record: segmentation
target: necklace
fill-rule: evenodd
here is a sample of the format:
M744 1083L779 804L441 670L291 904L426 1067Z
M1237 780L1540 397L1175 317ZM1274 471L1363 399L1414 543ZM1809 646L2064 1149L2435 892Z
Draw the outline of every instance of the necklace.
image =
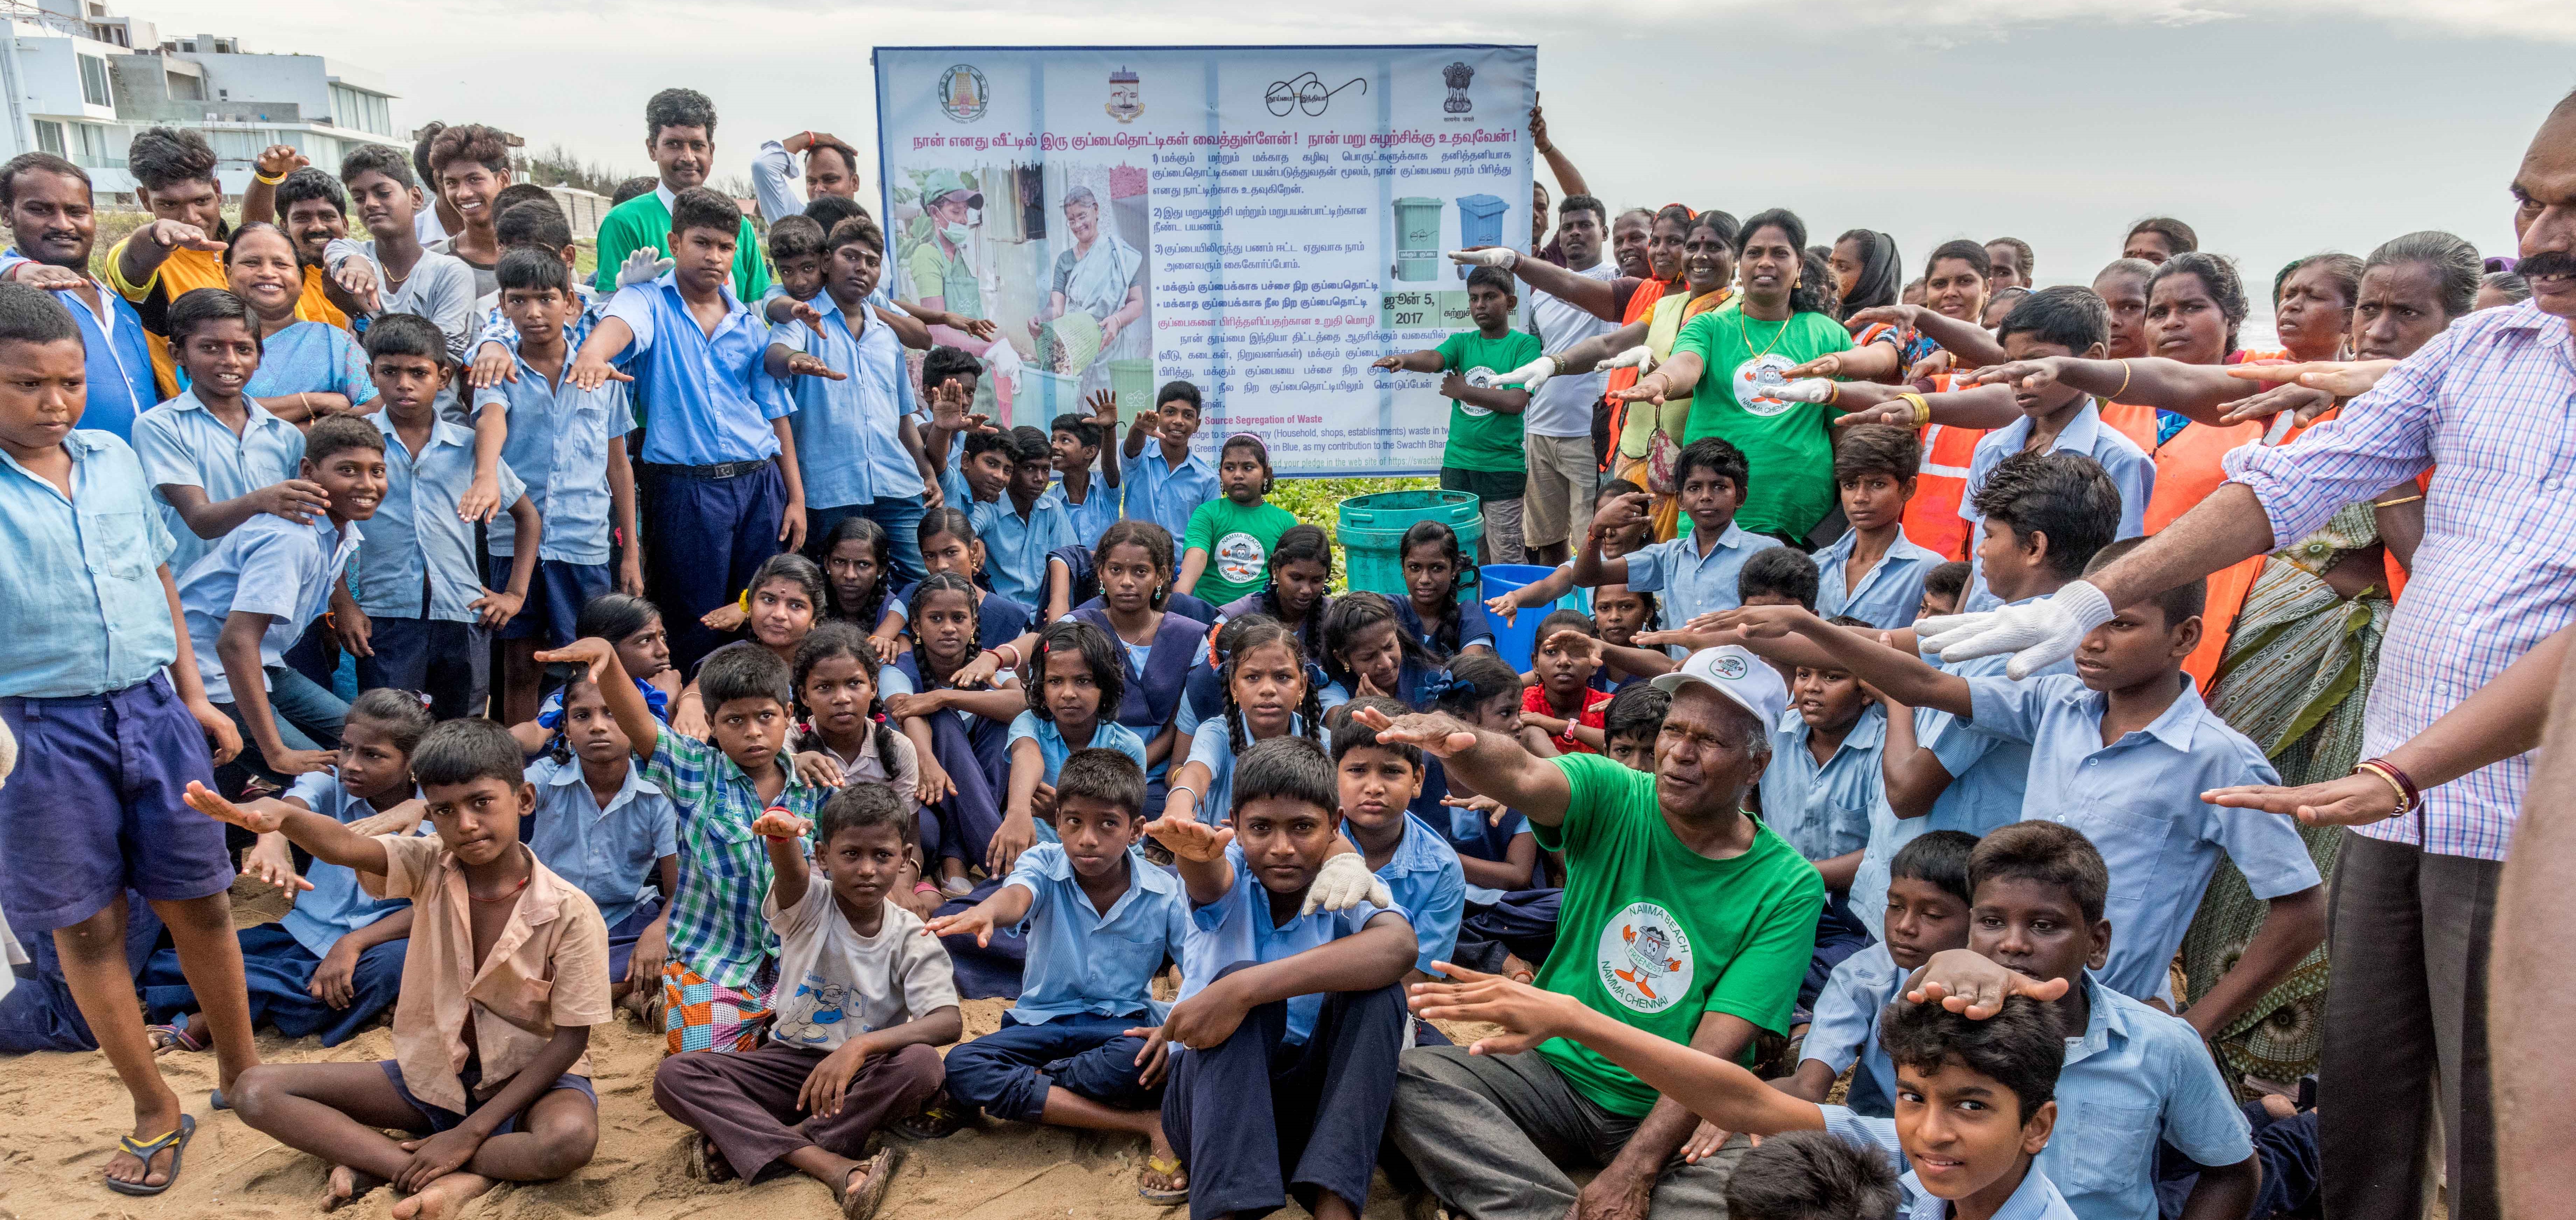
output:
M1770 341L1761 352L1755 354L1751 359L1758 361L1769 355L1785 335L1786 328L1794 321L1794 311L1791 316L1780 321Z
M469 886L467 890L467 896L471 902L498 903L513 900L526 888L533 875L533 867L530 872L522 877L520 881L505 894L488 898L474 895ZM521 848L523 852L527 850L523 844Z

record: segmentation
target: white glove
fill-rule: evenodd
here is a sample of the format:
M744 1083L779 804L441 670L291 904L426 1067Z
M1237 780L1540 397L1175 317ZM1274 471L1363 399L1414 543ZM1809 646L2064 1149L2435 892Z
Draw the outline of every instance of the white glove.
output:
M1495 247L1486 249L1450 251L1447 257L1459 265L1497 267L1507 271L1514 267L1518 257L1517 252L1507 247Z
M1554 358L1543 356L1523 366L1497 375L1492 379L1496 386L1517 385L1529 393L1535 394L1557 372L1558 364Z
M1641 376L1651 372L1656 363L1650 346L1641 344L1622 351L1600 363L1599 369L1635 367Z
M1835 380L1822 378L1802 378L1765 389L1768 396L1787 401L1811 403L1824 403L1834 395Z
M1919 620L1914 626L1921 651L1952 662L2002 653L2013 653L2005 673L2017 682L2072 655L2090 630L2113 619L2114 611L2104 594L2088 582L2078 580L2068 584L2046 599L1986 612L1940 616Z
M1391 891L1366 865L1364 857L1357 851L1330 856L1320 868L1301 906L1301 916L1321 911L1338 912L1364 903L1384 908L1394 907Z
M633 250L620 267L616 282L619 288L651 283L672 271L676 264L674 259L661 257L657 249L647 246Z

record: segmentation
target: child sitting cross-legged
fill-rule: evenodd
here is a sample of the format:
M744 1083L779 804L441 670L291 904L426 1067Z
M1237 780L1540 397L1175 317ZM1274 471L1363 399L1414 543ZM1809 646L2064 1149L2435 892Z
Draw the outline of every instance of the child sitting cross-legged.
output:
M1794 1074L1774 1086L1812 1101L1823 1102L1836 1079L1857 1061L1863 1068L1853 1079L1846 1103L1858 1113L1881 1116L1891 1113L1896 1092L1895 1067L1877 1043L1881 1010L1896 997L1900 984L1935 953L1968 946L1968 861L1977 839L1963 831L1937 830L1919 835L1896 853L1886 899L1885 939L1851 954L1832 970L1813 1006L1813 1015Z
M449 721L427 732L410 759L437 837L360 835L328 815L271 801L240 807L191 782L185 799L201 813L262 835L280 832L323 862L351 869L372 896L413 899L415 916L393 1028L394 1059L379 1062L271 1064L249 1069L234 1083L232 1104L247 1125L332 1164L326 1211L389 1183L411 1195L393 1209L399 1218L443 1215L502 1181L550 1181L589 1162L599 1131L587 1052L591 1027L610 1021L607 929L590 898L545 867L519 839L519 824L535 805L518 747L495 721ZM407 1142L384 1134L387 1127L410 1132Z
M1460 858L1442 834L1407 811L1424 781L1425 759L1418 747L1380 740L1373 727L1341 716L1330 741L1346 834L1374 872L1389 887L1397 908L1414 927L1419 950L1408 981L1433 978L1431 963L1450 960L1457 942L1467 892ZM1392 719L1410 711L1391 697L1372 695L1354 701L1352 708L1371 707ZM1425 1024L1420 1032L1444 1044L1446 1040Z
M767 1045L731 1055L671 1055L654 1072L654 1097L661 1109L700 1134L691 1150L690 1171L703 1179L756 1181L782 1163L833 1188L845 1220L869 1220L881 1202L897 1167L893 1151L865 1154L871 1133L936 1094L944 1072L936 1047L956 1041L963 1030L949 957L914 914L887 899L906 869L915 836L914 817L890 787L869 784L842 789L823 805L818 823L775 808L765 812L749 828L764 840L772 876L761 910L781 944L777 1019ZM825 885L814 885L805 852L810 831Z
M1149 1056L1146 1041L1170 1007L1151 1000L1151 983L1167 961L1182 958L1190 924L1179 881L1132 850L1142 841L1145 771L1128 753L1090 747L1072 752L1058 769L1055 785L1056 840L1024 851L1000 891L968 911L932 920L928 931L939 936L972 935L987 945L996 929L1019 929L1031 945L1019 997L998 1031L954 1048L947 1057L948 1095L1001 1119L1136 1134L1149 1142L1138 1193L1153 1203L1172 1204L1188 1198L1188 1179L1164 1130L1161 1109L1168 1046L1157 1040Z

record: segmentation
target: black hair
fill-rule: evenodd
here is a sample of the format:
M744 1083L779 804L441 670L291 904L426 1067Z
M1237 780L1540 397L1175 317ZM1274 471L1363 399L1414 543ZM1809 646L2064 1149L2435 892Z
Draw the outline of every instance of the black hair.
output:
M1344 663L1344 655L1362 633L1375 629L1381 622L1392 627L1402 655L1401 665L1436 670L1441 665L1410 632L1405 631L1398 608L1390 597L1372 591L1354 590L1333 600L1324 615L1325 656L1320 660L1327 673L1347 690L1357 688L1355 673Z
M837 229L839 223L854 217L863 217L867 215L866 209L853 198L837 195L823 195L810 200L801 214L814 221L828 234Z
M86 171L61 156L42 152L28 152L16 156L0 167L0 210L14 205L14 183L19 176L29 173L47 173L78 180L86 189L93 185ZM279 210L282 215L285 202L281 185Z
M979 536L967 514L955 505L944 505L925 509L916 531L916 543L926 553L932 540L943 535L956 538L971 551L980 541ZM988 590L987 578L977 570L964 578L970 588L980 591ZM975 436L990 434L973 434L968 437L970 444Z
M1620 585L1627 595L1635 597L1640 603L1645 625L1639 630L1653 630L1653 624L1660 612L1660 599L1658 593L1635 589L1630 586ZM1594 608L1597 623L1599 614L1599 593L1596 587ZM1611 586L1605 585L1598 588L1606 588Z
M275 213L283 219L294 204L314 200L329 202L335 211L345 218L349 211L347 196L339 181L319 167L308 166L292 171L276 188L274 199Z
M227 235L225 248L220 255L220 262L228 270L235 264L244 238L255 231L272 234L285 243L300 275L305 263L302 251L293 238L277 223L266 221L250 221L237 226Z
M504 246L495 269L496 287L503 292L514 290L530 292L554 291L569 299L573 297L571 273L555 250L536 245Z
M1855 228L1838 236L1836 245L1849 241L1857 247L1860 266L1852 290L1840 300L1845 317L1865 309L1898 303L1903 281L1898 248L1892 235L1872 230Z
M10 281L0 281L0 344L11 343L48 344L65 341L80 342L82 337L77 324L55 293Z
M2179 220L2171 217L2153 216L2136 222L2125 236L2133 237L2142 232L2152 232L2164 237L2174 256L2198 251L2197 236L2191 227Z
M704 93L684 88L669 88L656 93L648 100L645 112L648 141L657 140L661 130L667 127L701 127L712 142L717 123L717 114L712 102Z
M409 163L421 181L430 180L435 175L429 159L430 150L438 135L449 126L445 122L434 120L415 130L415 141Z
M1927 594L1952 599L1954 603L1963 594L1972 569L1966 561L1950 560L1934 566L1926 573L1924 589Z
M2012 246L2019 256L2019 269L2022 278L2026 283L2032 281L2035 262L2035 252L2028 242L2018 238L2006 236L1990 240L1983 244L1989 247L1999 244Z
M1434 623L1426 623L1433 636L1429 650L1435 658L1444 660L1460 651L1463 614L1456 602L1459 591L1480 584L1477 565L1463 553L1456 532L1447 524L1434 520L1423 520L1408 527L1400 537L1397 555L1399 565L1419 546L1437 546L1454 570L1449 593L1442 603L1442 616Z
M885 250L884 234L871 217L862 212L829 226L823 245L823 252L827 258L843 246L859 245L883 254Z
M1924 267L1924 277L1927 281L1937 263L1946 259L1965 261L1980 279L1990 281L1992 277L1991 261L1983 244L1965 239L1952 239L1937 246L1927 258Z
M497 174L509 170L509 156L506 136L497 129L482 124L464 124L445 128L430 141L428 153L429 166L433 177L442 166L461 160L470 160Z
M228 320L243 322L253 339L255 348L265 351L260 329L247 304L234 294L224 289L201 288L186 292L168 306L165 317L165 327L174 357L183 349L193 333L209 325ZM444 337L440 341L440 353L444 354ZM372 328L369 334L371 356L373 333ZM414 315L391 315L395 317L409 317Z
M856 623L863 632L872 630L883 617L884 605L892 590L891 540L882 526L865 516L853 515L842 518L829 530L808 542L808 558L827 571L831 554L844 542L856 540L869 548L877 567L877 576L858 606L841 606L837 589L826 575L824 611L833 618Z
M186 181L217 182L218 156L201 133L191 128L156 126L135 134L129 146L126 169L141 189L148 192L161 191Z
M2010 823L1984 835L1970 855L1969 880L1972 895L1992 879L2024 880L2064 889L2088 925L2104 918L2108 885L2107 867L2098 850L2082 832L2062 823L2032 820Z
M1225 455L1239 448L1247 450L1255 457L1263 472L1263 481L1258 493L1265 496L1273 490L1276 482L1266 443L1258 436L1248 433L1239 433L1226 438L1220 447L1219 456L1221 465Z
M767 252L773 264L797 258L821 256L826 232L818 222L801 215L792 215L782 218L769 226L767 237Z
M654 603L640 596L612 591L592 598L582 606L576 621L575 633L578 638L601 638L615 644L648 629L663 617Z
M1737 238L1742 230L1741 223L1730 213L1717 209L1710 209L1699 213L1691 219L1685 227L1685 240L1692 231L1707 229L1731 250L1736 249Z
M1240 658L1250 651L1275 645L1287 648L1294 666L1305 675L1305 692L1295 713L1303 722L1303 735L1311 742L1320 744L1322 713L1319 690L1310 670L1309 659L1295 637L1275 621L1247 624L1238 632L1218 671L1223 698L1223 716L1232 750L1240 759L1251 745L1233 689ZM1242 801L1239 763L1236 794L1237 807Z
M1645 489L1632 481L1622 478L1612 478L1601 481L1596 488L1594 499L1595 505L1622 495L1645 493Z
M1015 446L1011 434L1004 431L971 431L966 434L960 449L961 461L970 461L986 452L999 452L1016 464Z
M1593 213L1606 232L1609 224L1609 214L1605 204L1598 198L1588 194L1569 194L1558 203L1557 212L1560 220L1574 213L1588 211Z
M819 623L799 646L792 665L791 688L801 707L805 684L812 670L822 661L845 656L854 659L872 687L879 685L881 668L878 657L861 630L845 621ZM880 718L871 716L869 737L879 764L890 781L897 772L897 732ZM811 708L804 709L810 718Z
M696 679L703 705L711 719L725 704L738 700L765 699L775 702L783 712L796 706L790 666L765 646L725 647L709 654L700 666Z
M1913 429L1893 424L1873 423L1842 429L1834 444L1833 475L1838 485L1854 483L1867 474L1884 474L1901 482L1917 478L1921 470L1922 448L1919 437Z
M699 186L677 192L671 207L671 234L681 234L693 229L706 229L722 234L729 240L737 239L744 220L739 207L732 199L710 188Z
M1155 404L1158 409L1165 404L1176 401L1186 402L1196 411L1203 410L1203 399L1199 389L1193 382L1177 379L1165 383L1156 394Z
M2405 234L2381 244L2370 253L2364 268L2420 262L2435 271L2441 285L2440 300L2447 317L2456 318L2473 310L2482 264L2475 246L2448 232L2427 230Z
M497 222L499 217L525 203L540 203L561 210L548 188L525 180L504 186L494 193L492 200L493 213Z
M1212 635L1212 659L1220 666L1224 659L1231 656L1243 636L1256 626L1281 627L1280 621L1257 611L1227 619L1216 628Z
M1737 594L1740 603L1761 595L1785 596L1811 612L1815 609L1820 585L1820 573L1812 558L1793 547L1782 546L1756 551L1739 569Z
M1131 756L1115 749L1087 748L1070 752L1058 771L1054 784L1059 809L1068 798L1081 797L1120 809L1130 820L1143 817L1148 787L1144 770Z
M560 252L574 242L569 223L561 210L549 199L530 199L502 207L495 222L495 241L505 250L518 247L538 247L560 259Z
M1509 663L1490 653L1476 652L1458 656L1448 665L1448 687L1433 699L1433 709L1461 716L1469 715L1476 706L1508 691L1517 694L1524 689L1520 676Z
M1643 737L1651 739L1658 736L1669 709L1671 697L1669 693L1648 683L1639 682L1616 692L1604 709L1604 739Z
M1813 310L1839 322L1844 315L1844 307L1830 263L1830 251L1810 248L1801 257L1799 280L1793 287L1793 297L1802 295L1808 285L1835 285L1813 294Z
M935 346L925 355L922 373L922 385L926 392L956 375L980 378L984 367L977 358L961 349L947 346Z
M1771 1135L1741 1158L1724 1186L1725 1213L1734 1220L1844 1220L1895 1216L1901 1201L1896 1173L1883 1151L1850 1143L1824 1130L1800 1130Z
M1744 221L1735 234L1731 244L1740 263L1754 234L1766 227L1780 229L1789 239L1788 244L1799 252L1800 268L1806 265L1807 230L1802 220L1790 210L1775 208L1758 213ZM1838 291L1827 286L1834 284L1831 277L1807 274L1802 271L1789 291L1789 307L1792 313L1817 312L1835 316L1832 308L1838 299Z
M348 706L347 719L365 719L384 729L392 746L407 756L413 754L437 722L418 693L380 686L363 692ZM333 416L323 422L349 418L344 416Z
M1000 435L1007 437L1009 454L1015 466L1033 462L1050 462L1052 455L1050 437L1048 433L1029 425L1019 425Z
M1378 748L1397 754L1419 771L1424 767L1424 754L1419 747L1409 744L1380 741L1376 730L1347 714L1366 707L1392 718L1409 714L1411 710L1395 699L1373 695L1359 697L1336 709L1337 722L1332 731L1329 750L1331 761L1337 766L1351 750L1363 748Z
M907 617L917 641L921 638L919 623L922 610L931 597L943 593L957 593L964 597L969 615L968 652L955 663L961 668L979 651L981 591L971 582L953 572L931 573L914 586L907 610ZM953 687L954 668L941 672L934 670L935 660L924 647L915 649L915 663L925 690ZM1103 719L1114 718L1115 707L1104 709Z
M1121 518L1105 529L1092 552L1095 568L1106 561L1110 552L1118 546L1134 546L1144 551L1157 571L1157 585L1149 600L1149 606L1162 610L1170 595L1174 574L1171 557L1173 549L1170 533L1158 523L1140 518Z
M1717 476L1729 479L1733 484L1740 503L1749 493L1749 463L1744 453L1734 445L1720 437L1706 436L1683 445L1675 460L1672 475L1673 484L1677 489L1688 482L1693 468L1705 466Z
M2206 577L2197 577L2165 589L2147 600L2156 605L2165 618L2165 626L2169 629L2180 624L2183 620L2201 615L2206 608L2207 582ZM2110 543L2095 554L2084 569L2087 575L2096 573L2141 546L2148 540L2144 537L2133 537Z
M1976 1020L1937 1003L1913 1004L1900 998L1883 1009L1879 1024L1879 1043L1894 1063L1925 1073L1935 1072L1954 1061L1971 1073L1991 1079L2009 1090L2018 1101L2020 1123L2026 1124L2039 1109L2055 1098L2055 1086L2066 1058L2064 1035L2052 1004L2016 994L2005 998L1998 1014Z
M363 173L377 173L405 188L417 188L420 180L415 176L412 161L391 146L368 143L357 145L342 158L339 175L341 182L352 183Z
M1517 298L1512 274L1498 267L1479 266L1470 271L1466 283L1469 290L1481 286L1491 288L1508 298Z
M1103 439L1100 427L1091 417L1069 412L1057 415L1050 423L1050 433L1062 433L1071 435L1080 447L1096 449L1101 446Z
M504 726L488 718L474 717L444 721L427 730L410 753L412 777L421 787L465 785L483 779L498 780L514 789L525 783L526 755Z
M1543 648L1546 641L1560 630L1571 630L1588 637L1598 639L1598 628L1591 616L1583 611L1569 608L1560 608L1550 612L1539 621L1535 634L1536 647Z
M1322 564L1329 583L1333 565L1330 538L1321 527L1302 523L1285 529L1270 549L1265 565L1270 578L1255 603L1267 614L1285 624L1288 618L1279 591L1277 575L1286 564L1293 562L1316 562ZM1330 596L1328 590L1309 611L1296 629L1302 646L1312 658L1324 655L1323 626Z
M423 357L444 366L450 361L444 334L434 322L415 314L405 313L391 313L377 316L361 340L370 362L388 356ZM175 316L177 309L174 305L173 335L176 336Z
M755 592L770 583L784 581L796 584L805 592L818 617L825 603L828 586L819 567L810 559L798 552L783 552L771 556L758 567L746 588L746 592Z
M658 178L651 176L634 176L619 182L610 195L612 207L642 195L654 192L658 184Z
M1891 879L1901 878L1926 882L1957 898L1963 904L1973 903L1973 893L1969 880L1969 861L1978 842L1977 836L1963 831L1945 829L1928 831L1907 842L1894 856L1889 866Z
M306 438L303 456L318 468L323 461L341 452L353 449L367 449L381 453L384 449L384 434L376 425L366 419L347 415L331 415L314 422Z
M1230 823L1249 802L1265 799L1282 799L1315 806L1337 822L1340 802L1337 775L1321 744L1310 737L1287 736L1256 743L1240 752L1234 769L1231 807L1226 814Z
M1994 466L1970 502L1976 513L2003 522L2019 543L2038 533L2047 537L2049 568L2062 578L2075 579L2097 553L2116 538L2122 508L2120 491L2097 461L2088 456L2070 452L2012 454Z
M2156 285L2171 278L2190 276L2197 278L2220 310L2225 323L2224 349L2229 355L2239 350L2239 329L2248 312L2248 304L2240 276L2233 260L2225 256L2196 252L2178 253L2159 265L2149 284L2150 302Z
M2276 275L2273 287L2273 300L2276 305L2289 279L2302 270L2313 266L2322 268L2339 293L2344 308L2350 310L2358 301L2358 280L2364 268L2363 260L2357 256L2337 251L2330 251L2302 257L2285 265Z
M886 827L891 827L906 850L916 846L919 832L916 818L891 786L883 784L853 784L842 788L825 801L817 816L814 841L817 855L842 833Z
M2096 344L2106 344L2109 336L2109 308L2102 298L2088 287L2061 284L2031 292L2016 302L1995 332L1998 344L2016 334L2028 334L2041 343L2065 347L2071 354L2081 357Z
M1092 676L1099 693L1096 724L1115 723L1124 694L1127 664L1121 645L1105 631L1087 620L1068 617L1047 625L1039 634L1030 657L1031 679L1025 686L1029 711L1042 722L1054 720L1044 692L1047 658L1063 651L1079 657Z

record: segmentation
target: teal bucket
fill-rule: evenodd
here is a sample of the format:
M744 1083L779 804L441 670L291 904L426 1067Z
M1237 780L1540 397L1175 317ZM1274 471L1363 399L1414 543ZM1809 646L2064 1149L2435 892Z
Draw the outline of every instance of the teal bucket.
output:
M1339 509L1336 537L1344 549L1349 589L1374 591L1399 600L1407 596L1398 544L1405 531L1421 521L1437 521L1449 526L1458 536L1462 555L1473 557L1482 534L1479 498L1469 492L1427 490L1376 493L1344 500ZM1469 589L1462 595L1475 597L1479 590Z
M1539 622L1554 608L1583 609L1579 589L1549 605L1521 609L1508 626L1499 616L1489 614L1489 624L1494 632L1496 653L1517 671L1527 672L1531 666ZM1479 595L1487 600L1537 583L1552 574L1555 569L1544 565L1497 564L1481 566Z

